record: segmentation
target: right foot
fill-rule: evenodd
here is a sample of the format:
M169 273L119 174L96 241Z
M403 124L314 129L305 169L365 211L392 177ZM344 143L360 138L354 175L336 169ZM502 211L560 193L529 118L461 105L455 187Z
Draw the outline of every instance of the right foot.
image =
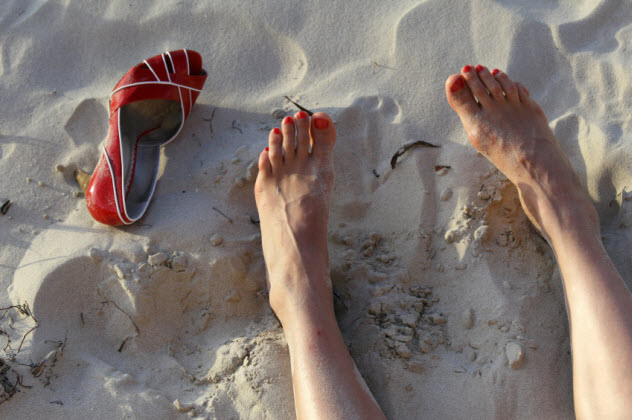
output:
M465 65L460 75L451 75L446 82L446 94L450 105L459 116L473 146L491 161L517 187L523 209L534 225L550 240L551 235L573 222L577 214L589 222L588 227L599 230L597 214L591 202L583 190L569 160L561 149L540 106L531 98L526 88L519 83L515 83L503 72L496 70L492 72L480 65L475 68Z

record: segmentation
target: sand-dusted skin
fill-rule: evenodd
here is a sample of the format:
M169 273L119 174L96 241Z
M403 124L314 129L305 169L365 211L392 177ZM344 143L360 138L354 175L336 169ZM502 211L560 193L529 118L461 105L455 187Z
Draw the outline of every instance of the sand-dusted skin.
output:
M513 82L504 72L468 65L457 75L450 76L445 84L448 102L460 117L471 143L516 185L522 206L530 220L545 236L555 251L564 278L573 345L574 389L576 412L580 418L623 418L632 409L632 363L628 357L632 350L632 297L604 250L601 242L597 214L551 130L543 111L521 84ZM298 418L381 418L383 414L359 375L345 346L334 317L327 245L327 231L329 208L334 179L332 158L336 134L330 117L322 113L315 114L310 125L307 114L302 112L283 120L282 130L275 128L270 132L269 145L260 155L255 194L261 221L263 247L268 273L271 306L283 324L290 349L296 407ZM520 344L509 342L506 348L508 363L512 369L520 369L524 355ZM584 310L591 300L595 311Z
M336 134L333 122L327 114L317 113L310 117L302 110L293 117L283 119L282 129L274 128L269 134L269 145L261 154L259 160L259 173L255 185L255 195L261 223L263 249L267 267L271 305L284 327L290 350L293 384L298 418L383 418L383 415L358 371L345 345L334 315L327 243L329 208L334 183L333 152Z

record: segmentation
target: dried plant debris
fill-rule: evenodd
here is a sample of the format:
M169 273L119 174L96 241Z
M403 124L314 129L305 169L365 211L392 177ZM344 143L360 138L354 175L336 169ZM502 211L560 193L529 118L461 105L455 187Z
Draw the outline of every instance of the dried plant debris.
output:
M224 213L215 207L213 205L212 210L216 211L216 212L224 217L232 224L233 222L233 220L228 216Z
M417 140L419 141L414 141L403 145L393 156L391 160L391 168L394 169L397 163L398 158L400 157L412 148L418 146L436 148L441 146L432 144L421 140Z
M610 201L609 206L610 208L616 202L617 198L618 197L623 194L624 191L626 190L627 186L624 186L621 192L615 195L613 199ZM3 213L4 215L4 212Z
M232 125L231 123L231 128L237 130L242 134L243 134L243 130L242 130L237 122L237 120L233 120Z
M203 117L202 119L205 121L209 122L209 126L211 135L213 135L213 121L217 108L214 108L212 112L210 117Z
M85 194L87 190L88 185L92 176L92 174L86 172L80 169L76 169L74 173L74 177L78 184L82 192Z
M287 96L284 96L285 100L286 99L293 104L300 110L306 112L310 117L315 113L305 108L291 99Z
M133 325L135 329L136 333L136 335L126 337L122 342L117 351L121 352L127 341L140 335L140 330L139 328L130 315L118 306L114 301L108 300L109 301L104 301L100 303L103 305L110 304L117 308L118 310L127 316Z
M451 168L451 166L443 165L436 165L434 166L435 172L438 172L445 169L446 170Z
M4 202L0 208L0 212L2 215L6 215L12 203L12 201L10 200L8 200Z
M0 356L0 405L12 398L15 393L19 392L19 387L28 389L33 387L24 383L22 375L14 368L17 365L28 366L32 369L38 365L32 363L27 364L16 361L16 357L20 352L27 336L40 326L26 302L20 305L14 305L0 309L0 320L6 319L4 322L8 322L9 330L4 329L0 326L0 336L5 337L7 341L2 350L5 353ZM21 315L26 316L21 320L30 319L36 323L19 339L20 344L16 352L12 347L12 343L18 341L18 337L15 336L23 328L15 328L12 324L14 320L10 317L5 319L6 315L12 310L16 310ZM11 335L15 335L13 341Z

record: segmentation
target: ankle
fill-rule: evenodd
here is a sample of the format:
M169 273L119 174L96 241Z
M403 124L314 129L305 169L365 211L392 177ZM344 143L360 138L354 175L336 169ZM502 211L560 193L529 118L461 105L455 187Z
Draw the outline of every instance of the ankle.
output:
M561 238L578 237L600 239L600 227L598 214L593 204L586 194L582 191L576 192L565 193L555 197L546 197L541 200L540 213L540 225L543 232L551 243L556 242Z
M271 307L281 322L285 327L289 322L299 315L312 317L321 314L330 312L333 316L333 296L329 272L325 273L312 271L308 272L305 271L292 274L287 274L270 279L270 303Z

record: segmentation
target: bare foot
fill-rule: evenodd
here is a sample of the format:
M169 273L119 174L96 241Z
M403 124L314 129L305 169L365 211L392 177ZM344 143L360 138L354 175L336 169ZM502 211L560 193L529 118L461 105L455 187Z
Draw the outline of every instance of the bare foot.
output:
M479 65L475 68L468 65L463 68L460 75L451 75L446 82L446 92L449 104L460 117L472 145L484 155L516 185L523 208L534 225L550 240L554 230L558 231L575 219L574 214L581 213L592 222L590 227L598 234L599 228L596 211L582 188L569 160L561 149L540 106L531 98L527 89L519 83L514 83L505 73L495 69L492 73L485 67Z
M322 311L324 305L332 306L332 292L330 280L327 241L329 209L334 182L333 151L336 135L332 120L326 113L315 113L311 119L306 113L301 111L293 118L288 116L283 120L282 129L274 128L269 135L269 146L261 154L259 160L259 172L255 185L255 196L261 223L262 242L268 275L271 306L281 321L285 322L286 314L292 314L295 309L313 307Z

